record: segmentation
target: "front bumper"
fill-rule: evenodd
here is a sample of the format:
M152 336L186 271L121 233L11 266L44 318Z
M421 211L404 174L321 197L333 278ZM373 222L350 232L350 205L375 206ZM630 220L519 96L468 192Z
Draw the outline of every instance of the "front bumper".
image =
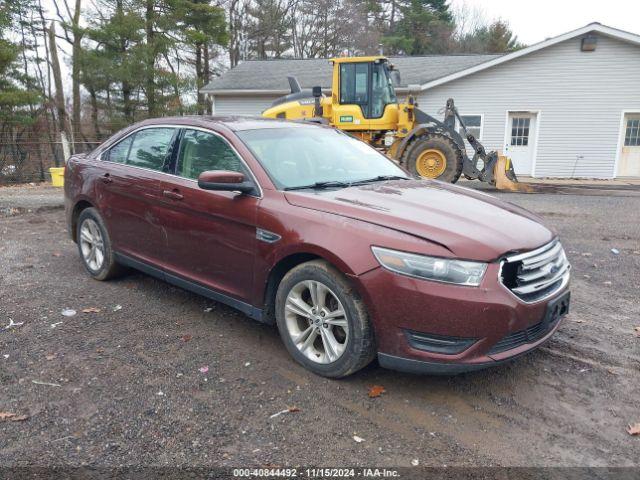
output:
M507 357L500 359L492 359L489 361L481 363L455 363L433 362L408 358L400 357L378 352L378 358L379 363L382 367L393 370L410 373L436 375L454 375L467 372L475 371L508 363L519 357L524 355L537 348L551 338L561 322L559 321L555 325L541 340L509 351Z
M416 373L453 374L481 369L500 364L531 351L549 339L556 331L560 323L558 319L550 324L544 324L544 331L540 325L546 317L548 304L555 301L568 291L567 287L562 288L544 301L528 304L521 301L498 282L499 264L489 264L482 285L476 288L437 283L403 276L378 268L358 277L361 287L361 291L370 310L376 335L379 361L383 367ZM417 348L415 342L410 342L408 332L419 332L441 338L453 338L472 339L469 346L459 353L451 354ZM514 342L522 332L536 332L535 336Z

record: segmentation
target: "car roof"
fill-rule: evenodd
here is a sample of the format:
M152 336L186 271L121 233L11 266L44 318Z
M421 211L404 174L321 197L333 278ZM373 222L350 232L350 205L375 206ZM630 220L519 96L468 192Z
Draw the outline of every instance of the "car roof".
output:
M172 124L188 126L199 126L203 127L215 125L221 125L233 131L281 128L307 128L317 126L317 124L289 121L278 119L272 119L256 116L200 116L162 117L144 120L137 126L161 124L163 125Z

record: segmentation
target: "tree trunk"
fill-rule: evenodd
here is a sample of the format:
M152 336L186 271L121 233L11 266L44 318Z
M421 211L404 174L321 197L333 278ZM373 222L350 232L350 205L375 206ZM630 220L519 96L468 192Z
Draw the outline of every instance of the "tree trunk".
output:
M41 2L41 0L38 0L38 12L40 16L41 22L41 26L43 34L43 40L45 51L46 58L48 62L49 62L50 57L48 41L46 33L47 29L46 28L45 18ZM50 63L47 63L47 92L49 98L53 98L51 87L51 76Z
M203 80L202 55L202 44L196 44L196 55L195 64L196 76L197 98L197 111L198 115L203 115L204 111L204 96L201 91Z
M72 95L73 99L72 114L72 133L78 138L80 138L81 122L81 106L80 83L80 66L81 64L80 57L82 53L81 46L82 35L80 28L81 0L76 0L74 14L72 22L73 35L72 54Z
M179 79L175 69L172 64L171 60L165 52L163 55L166 62L168 66L172 73L172 79L171 84L175 100L178 104L178 111L180 116L184 115L184 111L182 101L180 97L179 83Z
M129 82L123 81L122 84L123 106L123 113L125 118L129 123L133 123L135 121L133 108L131 99L132 91L131 87Z
M210 58L209 47L206 43L203 48L204 48L203 53L204 59L203 57L204 65L204 85L208 85L211 80L210 63ZM210 98L207 94L204 99L205 105L205 113L211 115L212 113L212 103Z
M123 115L128 123L133 123L135 119L131 98L132 92L132 87L128 81L122 80L121 88L123 99ZM119 52L122 56L124 58L127 52L127 40L123 38L120 38ZM113 118L113 111L111 102L110 89L111 88L107 87L107 99L109 110L109 117ZM123 0L116 0L116 12L118 16L123 16Z
M105 100L107 108L108 116L109 120L114 118L114 110L113 105L111 99L111 86L107 84L106 91L106 96ZM108 128L109 133L113 133L113 129L112 128Z
M95 88L89 88L89 92L91 101L91 115L95 136L95 140L99 141L101 136L98 119L98 105L96 92Z
M59 129L63 137L62 141L64 145L65 139L69 140L71 137L69 129L69 121L67 112L65 106L64 94L59 59L58 60L55 30L55 23L53 22L48 30L50 53L51 55L52 71L54 79L55 89L55 102L56 104Z
M157 109L155 94L155 70L156 48L154 23L155 19L154 4L154 0L146 0L145 28L147 39L146 70L146 92L148 111L148 117L155 117Z
M389 29L392 34L395 30L395 26L396 6L396 0L391 0L391 9L390 20Z
M238 63L238 35L236 21L237 8L239 0L232 0L229 7L229 54L230 66L231 68L235 67Z

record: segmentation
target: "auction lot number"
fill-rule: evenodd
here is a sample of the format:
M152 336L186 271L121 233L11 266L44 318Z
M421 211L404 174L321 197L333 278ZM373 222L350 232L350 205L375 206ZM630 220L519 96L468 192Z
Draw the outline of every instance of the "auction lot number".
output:
M288 468L237 468L233 470L233 476L239 478L294 478L298 477L303 478L389 478L399 477L398 471L391 469L365 468L308 468L304 469Z

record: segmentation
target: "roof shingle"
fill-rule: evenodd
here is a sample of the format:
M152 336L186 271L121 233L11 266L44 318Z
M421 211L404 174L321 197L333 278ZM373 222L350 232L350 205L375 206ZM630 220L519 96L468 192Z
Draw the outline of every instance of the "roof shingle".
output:
M285 59L283 60L256 60L246 61L216 78L203 88L203 92L215 93L219 94L225 91L253 90L281 92L289 90L289 85L286 77L292 75L296 77L303 88L310 88L317 85L330 90L332 69L327 59ZM427 56L399 57L389 57L391 62L401 71L401 87L425 83L488 61L496 58L501 55L429 55Z

